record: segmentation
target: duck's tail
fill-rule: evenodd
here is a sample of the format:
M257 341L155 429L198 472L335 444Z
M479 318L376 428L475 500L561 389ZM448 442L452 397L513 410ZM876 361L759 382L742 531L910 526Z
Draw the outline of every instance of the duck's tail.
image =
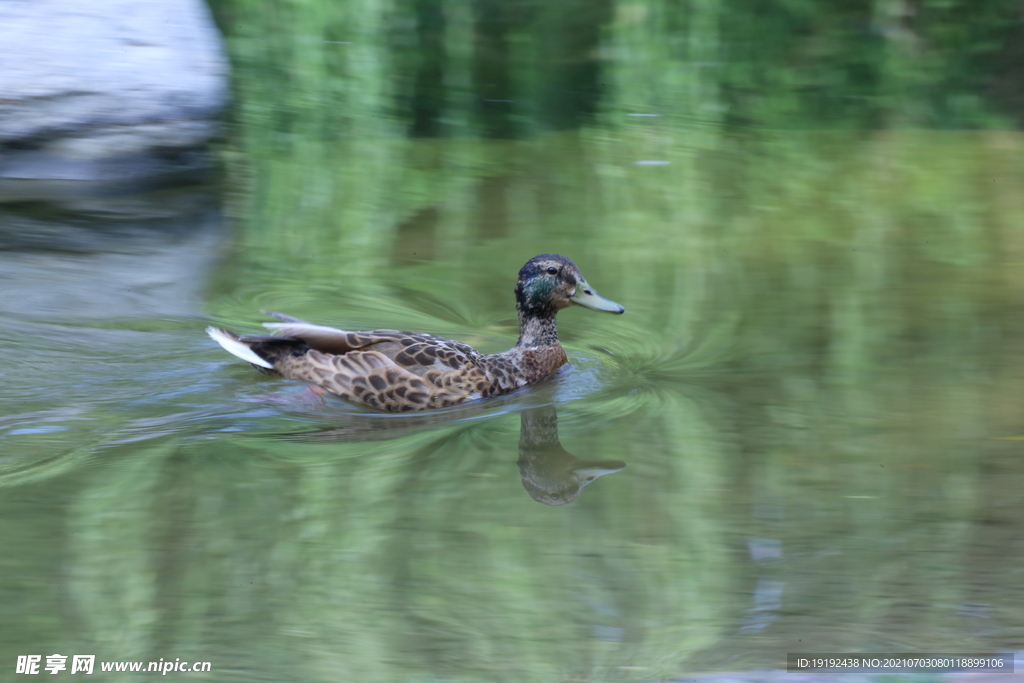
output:
M273 369L273 363L258 354L252 347L254 340L248 340L226 331L211 326L206 329L207 334L231 354L254 365L268 369Z

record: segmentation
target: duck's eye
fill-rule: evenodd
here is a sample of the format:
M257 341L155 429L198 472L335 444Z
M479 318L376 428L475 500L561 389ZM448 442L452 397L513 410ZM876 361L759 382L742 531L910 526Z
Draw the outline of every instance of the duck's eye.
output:
M558 270L556 267L551 266L547 268L547 273L552 274L552 275L557 274Z

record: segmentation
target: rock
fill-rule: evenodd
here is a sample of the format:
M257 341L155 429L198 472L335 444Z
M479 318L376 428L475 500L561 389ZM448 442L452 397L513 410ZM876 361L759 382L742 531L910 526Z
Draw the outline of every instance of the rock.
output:
M108 181L178 171L188 172L209 163L205 154L197 154L218 131L217 116L227 102L229 68L219 33L203 0L5 0L0 3L0 151L0 179L23 178Z

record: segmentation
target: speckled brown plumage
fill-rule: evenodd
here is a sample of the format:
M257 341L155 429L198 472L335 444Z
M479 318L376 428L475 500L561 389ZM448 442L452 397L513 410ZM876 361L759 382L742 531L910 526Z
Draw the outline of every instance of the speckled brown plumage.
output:
M460 342L424 334L389 330L352 332L311 324L285 315L267 312L284 322L265 324L275 335L259 336L240 336L210 327L207 332L229 352L253 363L259 369L291 379L307 380L345 399L394 412L401 412L442 408L510 392L551 375L568 360L558 340L555 319L556 311L573 303L616 313L624 311L619 305L595 295L570 259L549 253L530 260L520 272L516 293L520 324L520 339L511 350L498 354L483 354Z

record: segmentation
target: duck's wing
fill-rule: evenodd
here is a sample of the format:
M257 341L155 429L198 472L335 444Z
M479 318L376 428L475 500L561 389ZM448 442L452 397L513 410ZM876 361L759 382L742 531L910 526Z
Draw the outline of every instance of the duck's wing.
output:
M289 378L312 382L343 398L396 412L452 406L496 393L504 393L504 388L495 386L482 362L483 356L467 344L431 335L393 330L351 331L313 324L282 314L267 312L283 321L263 324L273 335L240 336L214 328L208 328L209 335L228 351L262 369Z
M489 395L495 391L481 362L482 355L467 344L431 335L393 330L349 331L297 321L264 324L276 334L265 337L244 337L240 339L261 358L266 358L274 371L285 377L313 382L344 398L394 412L453 406Z
M393 330L349 331L297 321L280 323L264 323L264 327L273 331L276 336L302 341L312 349L325 354L349 355L355 352L374 352L392 360L394 364L419 376L425 376L432 368L442 372L478 366L481 354L468 345L457 341L431 335Z
M300 340L311 348L327 354L342 354L366 348L376 343L383 342L399 332L386 330L371 332L359 332L347 331L297 320L278 323L266 323L262 324L276 336Z

